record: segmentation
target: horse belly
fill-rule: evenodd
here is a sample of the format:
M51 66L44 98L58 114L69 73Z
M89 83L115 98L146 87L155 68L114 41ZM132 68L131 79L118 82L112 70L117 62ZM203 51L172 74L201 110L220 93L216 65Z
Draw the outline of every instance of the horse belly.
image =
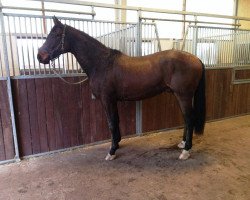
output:
M139 100L151 97L161 93L165 91L171 91L171 90L168 86L163 83L154 84L150 84L139 82L136 84L132 84L130 83L125 85L117 90L118 98L120 100Z

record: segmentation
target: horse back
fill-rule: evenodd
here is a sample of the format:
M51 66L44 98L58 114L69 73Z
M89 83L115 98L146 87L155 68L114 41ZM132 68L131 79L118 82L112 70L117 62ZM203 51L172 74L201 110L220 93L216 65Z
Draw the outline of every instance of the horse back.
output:
M116 89L116 92L121 98L129 100L135 100L148 97L153 96L162 92L166 90L170 91L174 91L181 88L184 90L195 87L198 85L199 80L196 81L195 78L201 76L201 63L199 59L193 55L185 52L173 50L169 50L160 52L146 56L136 57L131 57L121 54L114 62L112 72L112 76L113 84Z

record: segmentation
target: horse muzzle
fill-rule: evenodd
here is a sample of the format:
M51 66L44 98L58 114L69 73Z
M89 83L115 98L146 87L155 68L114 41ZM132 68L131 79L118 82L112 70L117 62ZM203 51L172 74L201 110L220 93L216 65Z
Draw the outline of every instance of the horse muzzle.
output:
M50 56L48 52L43 50L41 50L39 49L37 56L38 61L41 63L45 64L49 64L50 60Z

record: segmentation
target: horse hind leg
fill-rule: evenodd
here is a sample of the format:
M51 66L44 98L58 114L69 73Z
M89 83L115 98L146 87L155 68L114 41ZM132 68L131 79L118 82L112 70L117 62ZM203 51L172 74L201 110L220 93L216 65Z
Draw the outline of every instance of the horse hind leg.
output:
M179 159L184 160L188 159L190 156L190 151L192 147L192 143L194 124L194 112L192 104L192 95L181 95L175 94L179 103L181 110L183 114L185 125L182 142L178 145L178 147L183 149L181 155L180 153Z

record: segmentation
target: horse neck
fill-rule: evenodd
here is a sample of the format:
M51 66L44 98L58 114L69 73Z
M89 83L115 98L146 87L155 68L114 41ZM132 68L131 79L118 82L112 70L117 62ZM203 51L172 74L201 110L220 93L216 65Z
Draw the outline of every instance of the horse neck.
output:
M76 58L78 62L84 70L89 77L91 77L97 69L97 68L101 69L101 68L105 67L106 63L104 61L111 53L112 49L110 49L106 47L101 43L95 39L83 32L77 30L73 28L71 28L70 30L69 28L70 42L70 51Z

